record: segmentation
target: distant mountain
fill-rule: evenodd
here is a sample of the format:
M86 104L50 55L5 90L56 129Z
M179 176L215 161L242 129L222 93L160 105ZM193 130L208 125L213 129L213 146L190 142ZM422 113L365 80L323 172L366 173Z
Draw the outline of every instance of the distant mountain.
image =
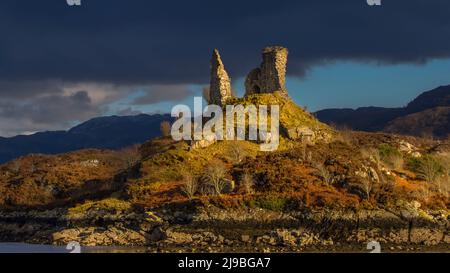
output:
M131 145L145 142L145 141L155 137L160 136L160 125L162 121L172 121L171 115L151 115L142 114L134 116L120 116L98 117L85 122L67 131L57 131L41 132L31 135L22 135L9 138L4 138L0 137L0 164L21 156L33 153L52 154L62 153L87 148L114 149L122 148Z
M418 97L408 104L406 108L408 113L414 113L433 108L438 107L443 107L450 106L450 85L445 86L441 86L437 88L427 92L425 92L418 96Z
M445 137L450 135L450 107L434 107L436 108L427 109L422 111L397 118L387 124L383 131L391 133L420 136L432 136L440 138Z
M355 130L366 131L380 131L390 121L404 114L406 109L402 108L393 108L371 107L363 107L355 110L353 109L327 109L316 112L316 117L321 121L330 125L334 125L338 127L347 127Z
M400 134L420 136L427 135L432 135L436 137L446 137L450 129L450 121L446 107L450 107L450 85L446 85L423 93L409 103L406 107L400 108L364 107L356 109L327 109L316 112L317 118L323 122L340 127L347 127L355 130L375 132L376 131L385 131Z

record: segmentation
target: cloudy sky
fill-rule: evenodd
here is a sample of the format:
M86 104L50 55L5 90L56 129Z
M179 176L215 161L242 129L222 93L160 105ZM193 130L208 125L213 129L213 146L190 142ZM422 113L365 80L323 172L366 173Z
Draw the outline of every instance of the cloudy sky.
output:
M259 1L171 0L159 1L137 0L81 0L81 7L69 7L64 0L1 0L0 6L0 137L46 130L66 129L79 122L101 115L170 112L172 104L192 102L192 96L201 94L202 87L208 84L210 54L215 47L219 49L238 93L243 94L243 80L246 74L260 63L261 49L268 45L282 45L289 48L288 87L291 96L300 104L312 110L334 107L354 107L371 105L393 107L403 105L420 93L438 86L450 84L450 0L382 0L382 6L376 7L368 6L365 0L325 0Z

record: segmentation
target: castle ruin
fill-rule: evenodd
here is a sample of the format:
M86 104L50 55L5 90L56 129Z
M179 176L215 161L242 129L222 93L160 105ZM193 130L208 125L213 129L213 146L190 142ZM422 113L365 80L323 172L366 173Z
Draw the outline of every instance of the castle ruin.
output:
M265 93L272 93L276 91L287 92L285 85L286 68L288 55L288 51L285 47L275 46L273 47L266 47L263 51L263 61L260 67L253 70L247 76L245 83L246 95Z
M273 93L277 91L287 93L285 82L288 51L286 48L280 46L264 47L262 55L263 60L260 67L252 70L248 75L245 82L245 94L246 96L254 94ZM211 79L209 93L209 103L220 105L224 105L227 99L232 97L231 85L231 81L225 69L219 53L216 48L213 52L211 63Z

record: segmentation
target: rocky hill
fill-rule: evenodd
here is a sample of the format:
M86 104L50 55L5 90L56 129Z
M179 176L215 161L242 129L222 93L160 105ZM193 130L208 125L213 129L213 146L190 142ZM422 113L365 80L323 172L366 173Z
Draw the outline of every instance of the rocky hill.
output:
M450 107L435 107L429 109L399 117L391 121L384 127L383 131L391 133L430 137L435 137L442 138L450 136Z
M450 128L446 112L443 108L450 107L450 85L448 86L442 86L422 94L412 101L404 108L363 107L355 110L351 109L327 109L319 111L315 113L318 118L325 123L340 127L345 127L357 130L373 132L378 131L394 132L400 134L419 136L431 136L443 138L448 136L448 128ZM407 126L402 122L406 122Z
M4 241L23 241L35 243L66 244L71 241L77 241L84 245L108 245L145 246L154 251L172 252L177 251L234 251L267 252L318 251L365 251L365 243L374 239L397 251L418 251L434 247L448 249L450 238L448 234L450 201L449 196L450 143L410 137L345 131L330 133L328 138L320 138L312 142L302 138L290 138L288 134L283 134L278 152L260 152L258 142L240 141L218 141L204 148L195 148L187 141L176 142L169 138L157 138L137 147L123 151L87 150L53 156L27 156L0 166L0 239ZM328 127L315 120L312 115L293 105L291 100L278 97L284 105L281 115L283 126L314 128L330 132ZM277 94L251 95L238 101L257 101L267 103ZM423 176L423 166L436 166L433 177ZM292 115L299 120L286 123L284 119Z

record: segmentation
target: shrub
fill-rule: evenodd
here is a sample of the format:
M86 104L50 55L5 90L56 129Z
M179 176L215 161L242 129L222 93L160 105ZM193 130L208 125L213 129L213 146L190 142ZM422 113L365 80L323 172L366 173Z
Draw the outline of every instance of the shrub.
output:
M350 128L345 125L342 125L341 128L337 129L340 131L338 135L335 137L335 141L339 141L348 145L353 145L355 140L353 133Z
M437 159L441 165L443 174L438 181L438 189L440 193L443 193L448 194L450 191L450 153L446 152L448 153L443 153L438 156Z
M421 158L413 157L411 157L407 159L406 164L407 169L415 173L418 173L419 168L421 164Z
M288 202L288 200L284 197L273 194L267 194L269 195L259 196L250 202L250 206L254 206L257 207L274 211L283 211Z
M402 154L394 147L388 144L381 144L379 148L379 153L381 160L387 164L390 168L396 169L400 169L403 167L403 163L404 163Z
M119 152L120 157L123 161L124 168L127 169L133 168L135 166L139 163L141 159L141 155L139 149L139 145L134 145L129 147L121 149Z
M438 178L436 184L437 182L438 191L439 193L448 194L450 191L450 177L448 173Z
M420 163L418 167L417 172L418 176L429 183L435 183L441 174L443 174L443 168L439 162L433 157L429 155L427 155L420 159Z
M308 141L303 141L301 145L299 150L300 154L300 157L303 162L308 163L312 163L312 152L308 150Z
M244 173L241 178L241 185L246 194L252 194L254 191L254 180L252 175L248 173Z
M362 187L364 191L366 198L366 199L370 199L371 194L373 189L373 181L369 178L365 178L363 179L362 180Z
M324 163L320 162L315 162L314 165L315 169L317 170L318 174L323 180L327 185L331 185L334 183L335 179L334 175L329 171L328 170Z
M87 201L83 204L80 204L72 208L68 208L68 215L71 216L88 213L90 211L100 211L98 210L106 211L112 213L128 211L132 208L132 204L126 201L113 198L109 198L98 201Z
M368 148L366 149L362 149L361 151L361 155L365 158L370 160L374 163L375 163L378 170L381 168L381 164L382 162L380 154L378 150L374 148Z
M233 141L228 144L230 144L228 148L228 157L232 163L237 164L235 163L240 163L246 156L247 155L245 150L241 144L241 142L239 141Z

